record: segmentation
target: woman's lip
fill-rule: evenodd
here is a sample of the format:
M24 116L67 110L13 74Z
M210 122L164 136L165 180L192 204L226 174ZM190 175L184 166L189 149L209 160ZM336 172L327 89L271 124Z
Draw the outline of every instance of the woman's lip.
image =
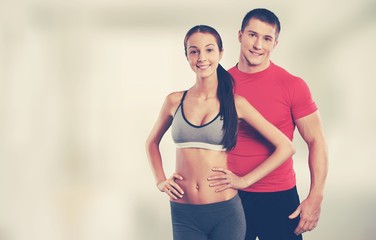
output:
M200 69L206 69L210 67L210 65L195 65Z

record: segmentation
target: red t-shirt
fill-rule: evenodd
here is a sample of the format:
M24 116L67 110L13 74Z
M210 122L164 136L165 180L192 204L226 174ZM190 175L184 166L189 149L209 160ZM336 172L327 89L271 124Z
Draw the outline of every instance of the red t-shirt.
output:
M236 66L229 70L235 81L235 93L246 98L265 118L273 124L292 141L295 128L295 120L313 113L317 110L316 104L312 99L310 91L307 85L302 79L292 75L285 70L271 62L269 67L263 71L251 74L239 71ZM229 154L229 169L236 174L241 176L246 174L255 168L266 159L274 151L275 147L252 127L245 122L240 122L237 143L234 149ZM296 181L292 157L275 170L265 177L249 187L241 190L253 192L271 192L287 190L295 186Z

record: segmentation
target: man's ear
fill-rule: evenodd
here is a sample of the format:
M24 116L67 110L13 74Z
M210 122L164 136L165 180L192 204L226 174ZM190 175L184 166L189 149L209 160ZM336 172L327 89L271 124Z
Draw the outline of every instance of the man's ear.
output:
M241 40L242 34L243 34L241 30L239 30L238 33L238 40L241 44Z
M278 44L278 39L277 39L274 44L274 48L273 46L274 49Z

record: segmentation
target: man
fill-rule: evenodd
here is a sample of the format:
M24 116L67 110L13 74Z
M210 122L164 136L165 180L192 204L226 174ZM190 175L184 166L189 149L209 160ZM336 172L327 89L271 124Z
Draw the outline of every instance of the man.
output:
M245 15L238 36L241 50L238 64L229 70L235 81L235 92L244 97L267 119L292 140L294 131L296 126L301 136L307 144L309 151L308 159L311 178L311 184L308 196L300 204L296 186L296 181L292 157L271 173L256 183L239 191L246 216L247 224L247 231L246 240L253 240L257 237L261 240L285 240L302 239L302 233L313 230L318 223L328 165L326 145L319 113L306 83L300 78L294 76L270 61L270 55L277 44L280 30L280 23L276 15L267 9L254 9ZM237 144L234 150L229 153L229 169L235 174L241 176L255 168L267 158L274 150L272 145L247 124L240 123Z

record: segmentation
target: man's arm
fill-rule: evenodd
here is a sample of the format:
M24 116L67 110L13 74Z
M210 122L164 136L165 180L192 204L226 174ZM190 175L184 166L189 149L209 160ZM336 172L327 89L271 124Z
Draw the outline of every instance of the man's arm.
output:
M309 152L309 157L308 157L311 181L310 190L307 197L294 212L288 217L295 218L300 214L301 219L294 233L298 235L304 232L313 230L317 226L319 219L322 200L323 200L324 188L328 170L328 158L327 147L324 135L321 119L318 111L317 111L307 116L296 120L296 124L300 134L307 144Z

